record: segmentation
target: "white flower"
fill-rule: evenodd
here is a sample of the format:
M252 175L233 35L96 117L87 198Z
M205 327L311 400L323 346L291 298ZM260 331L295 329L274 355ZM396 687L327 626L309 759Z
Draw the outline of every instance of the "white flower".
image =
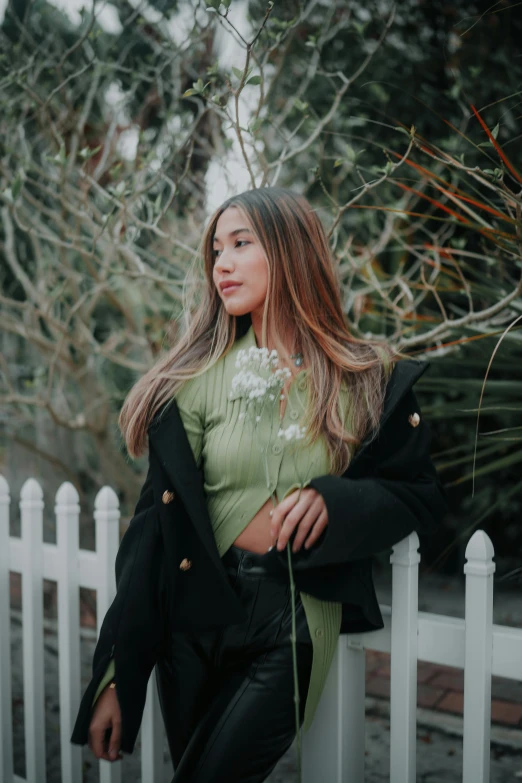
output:
M268 401L273 402L276 398L275 392L280 393L287 378L292 377L289 368L278 368L271 372L271 367L276 365L278 361L278 353L274 348L269 354L268 349L251 346L248 350L241 349L237 352L235 365L240 369L232 379L232 390L229 395L230 398L243 397L246 401L247 411L250 407L255 407L255 415L259 415L262 408Z
M305 435L307 429L296 424L292 424L285 429L280 428L278 432L278 437L284 437L288 441L302 439Z
M278 355L275 349L269 353L267 347L259 348L252 346L248 350L244 349L240 349L237 353L235 362L235 366L239 368L248 365L256 364L261 369L269 370L271 366L276 366L278 362Z

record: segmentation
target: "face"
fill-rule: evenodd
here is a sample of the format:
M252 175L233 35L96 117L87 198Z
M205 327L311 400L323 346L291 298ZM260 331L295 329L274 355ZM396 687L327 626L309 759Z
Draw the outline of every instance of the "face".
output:
M214 256L213 281L223 302L225 308L230 315L238 316L250 312L254 321L261 321L268 285L268 267L262 247L250 231L250 222L234 207L229 207L220 216L216 225L214 241ZM234 280L239 286L222 289L221 284Z

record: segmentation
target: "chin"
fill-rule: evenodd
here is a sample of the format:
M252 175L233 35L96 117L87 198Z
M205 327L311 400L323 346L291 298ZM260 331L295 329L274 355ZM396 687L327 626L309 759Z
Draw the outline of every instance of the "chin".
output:
M224 307L226 311L229 315L238 317L251 312L252 308L247 305L239 303L224 303Z

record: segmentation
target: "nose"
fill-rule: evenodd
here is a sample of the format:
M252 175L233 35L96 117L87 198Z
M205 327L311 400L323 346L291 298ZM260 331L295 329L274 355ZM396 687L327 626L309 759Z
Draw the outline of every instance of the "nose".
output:
M229 270L233 269L233 264L231 258L231 256L227 255L225 251L222 251L220 255L216 259L214 265L214 269L218 271L225 270Z

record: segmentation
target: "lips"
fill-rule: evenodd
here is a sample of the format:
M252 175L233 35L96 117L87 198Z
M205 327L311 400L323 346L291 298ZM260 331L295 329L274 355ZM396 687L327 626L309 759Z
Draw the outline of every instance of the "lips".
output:
M236 283L228 282L221 285L221 287L222 293L228 293L234 291L240 287L241 283Z

